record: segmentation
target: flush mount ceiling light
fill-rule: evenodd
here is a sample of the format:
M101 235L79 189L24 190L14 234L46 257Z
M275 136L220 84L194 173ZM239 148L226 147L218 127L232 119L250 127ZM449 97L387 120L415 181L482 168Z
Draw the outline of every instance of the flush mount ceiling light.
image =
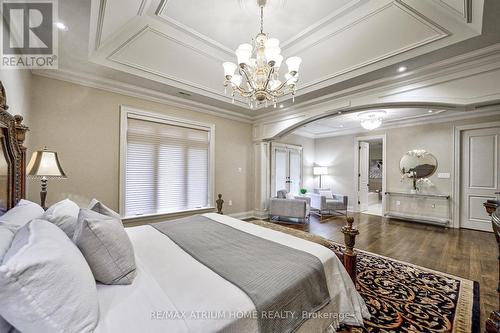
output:
M260 33L253 39L253 44L241 44L235 52L237 59L237 64L230 62L223 63L225 79L224 84L227 90L228 85L231 89L231 93L233 104L235 94L238 94L247 99L250 109L262 104L273 103L276 109L279 98L292 93L294 102L299 75L298 71L302 60L298 57L291 57L286 59L287 71L282 79L279 78L279 74L283 60L279 46L280 42L277 38L270 38L263 30L263 15L267 0L257 0L261 15Z
M373 130L381 126L383 117L386 115L386 111L370 111L368 112L364 112L359 114L358 117L361 121L361 125L364 129L369 130Z
M69 29L64 23L59 21L60 22L56 22L55 25L58 29L64 31L68 31Z

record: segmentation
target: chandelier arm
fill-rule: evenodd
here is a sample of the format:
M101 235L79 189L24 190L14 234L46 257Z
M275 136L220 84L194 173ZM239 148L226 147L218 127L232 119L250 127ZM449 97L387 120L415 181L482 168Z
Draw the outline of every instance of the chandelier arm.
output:
M274 72L274 67L270 67L270 68L267 78L265 85L263 89L265 91L267 91L267 88L269 84L271 76Z
M276 90L275 88L275 91L279 91L283 89L285 86L290 80L289 78L288 80L287 80L280 85ZM292 85L295 86L295 85L296 84ZM289 89L292 90L294 89Z
M242 71L244 75L249 86L250 87L255 91L256 89L253 84L252 80L250 80L249 76L246 70L245 69L246 65L243 66L245 67L240 67L240 75Z
M248 97L252 95L253 95L254 91L252 90L247 91L242 88L238 86L233 86L233 88L239 92L243 97Z

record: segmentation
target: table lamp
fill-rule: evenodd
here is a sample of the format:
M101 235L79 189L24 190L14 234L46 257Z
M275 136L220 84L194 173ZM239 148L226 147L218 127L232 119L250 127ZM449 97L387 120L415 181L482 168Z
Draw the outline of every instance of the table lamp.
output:
M313 175L319 175L319 189L323 188L322 187L321 183L322 179L321 180L322 175L326 175L328 173L328 169L327 167L323 167L319 166L317 167L313 167Z
M37 179L40 178L41 180L41 189L40 193L41 205L43 209L46 209L45 202L46 204L47 190L47 182L49 178L67 178L60 164L58 157L57 152L47 150L45 146L44 149L34 152L29 163L27 167L28 173L28 177Z

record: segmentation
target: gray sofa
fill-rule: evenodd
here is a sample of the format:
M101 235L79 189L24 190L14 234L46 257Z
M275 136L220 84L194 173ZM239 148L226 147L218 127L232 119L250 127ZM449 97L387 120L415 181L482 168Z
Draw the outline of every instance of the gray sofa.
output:
M270 199L270 214L271 220L278 221L283 221L287 222L295 220L301 223L306 223L309 221L310 201L310 197L295 197L292 199L286 199L287 191L285 190L279 190L277 197Z
M309 194L311 201L311 212L316 214L321 217L336 215L336 214L347 215L348 200L348 196L338 194L334 194L327 190L323 190L315 189L314 192Z

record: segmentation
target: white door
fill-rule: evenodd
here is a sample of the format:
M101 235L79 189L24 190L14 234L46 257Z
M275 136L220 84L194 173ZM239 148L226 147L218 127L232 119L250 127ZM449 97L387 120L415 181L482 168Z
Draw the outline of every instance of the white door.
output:
M487 200L496 198L495 192L500 190L499 176L500 156L499 147L500 127L490 128L467 130L462 132L461 145L462 149L461 158L461 187L460 210L460 227L492 232L491 219L486 212L482 204Z
M299 150L291 149L289 151L289 191L293 194L298 196L301 184L301 170L302 168L301 153Z
M288 187L288 151L284 148L276 148L274 151L275 156L274 161L275 159L275 165L274 169L275 173L274 190L274 195L276 195L276 192L280 190L289 190Z
M284 189L295 195L299 194L299 192L302 180L302 147L277 143L273 143L271 151L271 190L272 196L276 196L277 191Z
M359 142L359 163L358 186L358 200L359 208L361 212L368 210L368 203L369 181L369 143L365 142Z

